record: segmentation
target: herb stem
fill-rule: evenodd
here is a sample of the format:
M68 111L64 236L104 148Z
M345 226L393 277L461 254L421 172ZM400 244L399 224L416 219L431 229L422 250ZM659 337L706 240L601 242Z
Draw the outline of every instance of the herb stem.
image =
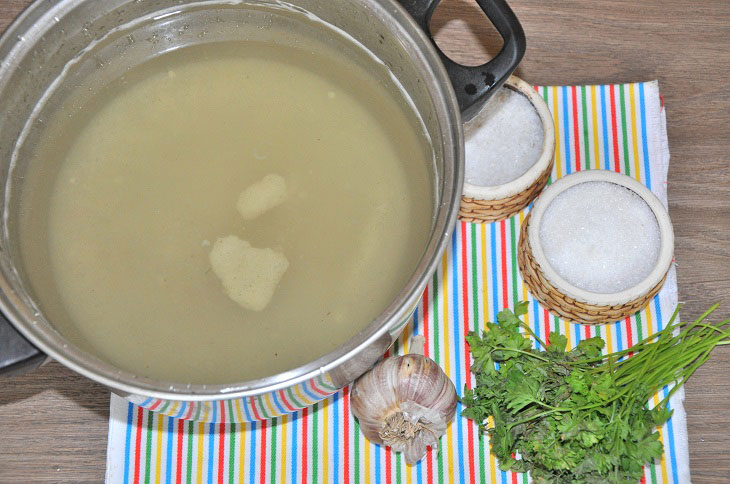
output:
M494 349L500 351L510 352L514 352L535 358L549 363L550 360L539 355L531 352L522 350L515 348L509 348L501 346L495 346ZM494 359L497 361L499 360Z

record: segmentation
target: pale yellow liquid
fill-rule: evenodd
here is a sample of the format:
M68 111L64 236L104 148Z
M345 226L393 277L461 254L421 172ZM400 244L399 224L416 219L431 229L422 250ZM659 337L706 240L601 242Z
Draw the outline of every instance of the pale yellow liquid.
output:
M412 110L392 86L391 80L366 71L324 44L318 52L268 44L239 42L198 46L163 55L129 71L72 114L72 106L54 117L32 160L24 188L21 233L26 268L45 314L73 343L134 374L176 382L225 383L267 376L302 365L336 348L366 326L391 303L413 273L425 246L432 220L431 148ZM244 309L228 298L209 263L209 242L233 234L257 247L272 248L286 255L290 265L267 308L259 312ZM240 192L271 172L286 178L289 199L253 221L244 221L235 208ZM58 163L50 198L43 204L35 193L45 172Z

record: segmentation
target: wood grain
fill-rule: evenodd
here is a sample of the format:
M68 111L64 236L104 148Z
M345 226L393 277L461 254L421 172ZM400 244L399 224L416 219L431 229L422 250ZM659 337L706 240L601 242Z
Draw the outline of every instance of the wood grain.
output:
M692 2L674 0L563 0L559 2L516 0L511 3L527 34L528 52L517 74L532 84L569 84L623 82L658 79L667 108L670 149L672 154L669 182L670 211L675 229L680 299L687 303L683 312L685 319L698 315L713 302L724 302L722 313L730 315L730 132L728 128L730 59L730 3L725 0L699 0ZM104 389L52 362L34 373L0 381L0 482L24 482L33 481L100 482L104 477L109 394ZM719 348L686 386L692 479L694 483L730 482L730 378L730 348ZM501 41L472 0L444 0L437 10L431 27L439 44L455 60L478 65L498 50ZM0 0L0 30L30 2L25 0Z

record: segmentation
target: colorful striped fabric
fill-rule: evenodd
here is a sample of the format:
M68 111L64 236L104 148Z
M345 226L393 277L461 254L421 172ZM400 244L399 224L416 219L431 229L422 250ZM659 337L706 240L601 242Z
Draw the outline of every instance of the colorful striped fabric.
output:
M325 482L359 484L478 482L509 484L530 482L528 476L499 471L486 437L480 437L476 425L460 416L461 407L441 442L441 452L431 452L417 466L407 466L401 456L365 440L350 412L347 388L310 408L266 422L245 425L191 422L151 413L112 394L107 467L107 482L194 483L250 483L260 484ZM663 327L677 304L676 279L673 269L662 291L645 310L619 322L592 328L561 321L539 306L521 281L515 256L522 213L508 220L484 225L458 223L448 248L411 321L391 351L398 354L406 353L412 334L425 335L427 355L437 361L451 377L459 390L474 383L469 373L470 357L463 338L466 332L483 327L485 321L495 319L496 313L520 300L531 301L527 321L540 337L555 330L567 335L572 346L584 338L599 335L607 340L609 351L626 348ZM557 154L552 180L579 170L602 168L623 172L645 183L665 204L668 155L664 117L656 82L621 85L537 88L554 114L557 131ZM662 461L646 467L643 482L676 484L690 482L685 413L682 408L683 392L679 390L670 403L675 415L661 430L666 455ZM237 404L225 401L223 412L242 412ZM666 388L649 403L656 404Z

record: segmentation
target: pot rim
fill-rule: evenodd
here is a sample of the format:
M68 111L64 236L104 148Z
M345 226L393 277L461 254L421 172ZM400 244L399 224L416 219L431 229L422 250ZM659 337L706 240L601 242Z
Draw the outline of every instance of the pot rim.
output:
M433 44L401 5L396 0L367 0L375 15L384 25L398 29L398 38L420 48L411 50L411 62L416 62L427 79L435 111L441 121L442 139L433 141L443 143L443 173L433 186L442 195L436 206L431 235L420 262L404 287L385 310L356 335L333 351L295 369L248 381L212 385L169 382L134 375L100 359L67 342L27 301L29 297L19 281L19 274L14 266L5 264L0 267L0 309L17 330L48 355L74 371L121 393L167 400L203 401L249 397L283 389L323 375L366 348L410 316L449 241L457 216L464 174L463 131L458 103L447 73ZM0 56L4 61L0 67L0 86L4 85L14 69L13 59L22 56L32 49L33 40L44 34L44 28L85 0L63 0L54 4L37 1L28 6L0 36ZM4 236L7 242L7 223Z

